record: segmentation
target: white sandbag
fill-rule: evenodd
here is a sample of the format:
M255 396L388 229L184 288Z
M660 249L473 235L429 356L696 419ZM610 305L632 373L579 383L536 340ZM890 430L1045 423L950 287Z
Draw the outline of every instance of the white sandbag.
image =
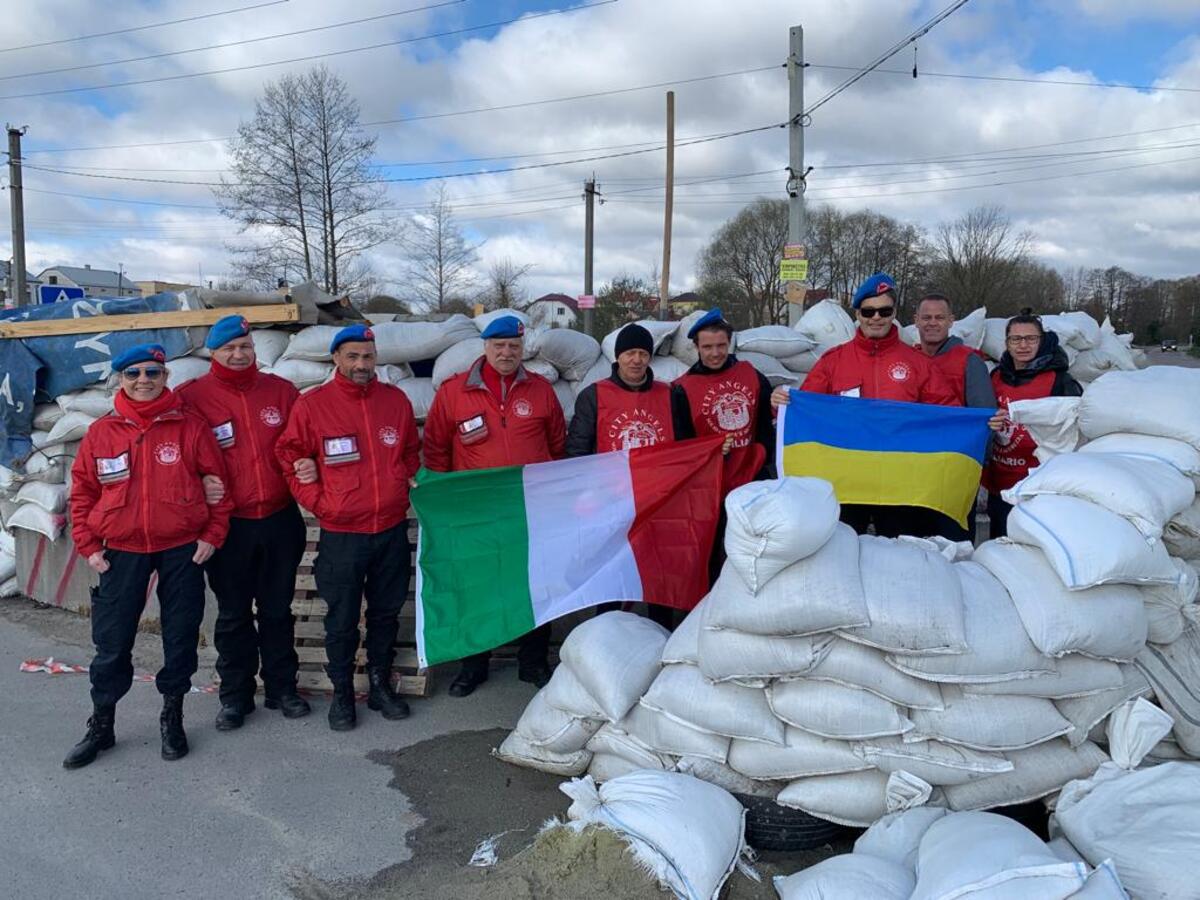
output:
M457 314L442 322L387 322L373 327L378 364L396 364L436 358L448 348L464 340L478 338L479 331L468 317ZM296 333L279 361L302 360L331 362L329 347L340 326L313 326Z
M555 753L572 753L583 749L588 741L599 729L603 723L600 719L582 719L550 706L543 692L538 692L526 707L514 730L531 744Z
M10 533L0 529L0 553L11 556L15 555L15 537Z
M1037 445L1035 455L1040 463L1045 463L1056 455L1073 452L1079 444L1078 411L1080 400L1076 397L1049 397L1036 399L1012 401L1008 408L1009 418L1014 422L1025 427Z
M1177 366L1154 366L1141 371L1108 373L1095 381L1085 393L1080 410L1080 427L1085 437L1094 438L1117 432L1128 432L1174 438L1200 448L1200 409L1195 400L1200 394L1200 370Z
M389 364L385 365L378 365L375 370L376 378L383 383L398 386L403 382L413 378L412 368L407 364Z
M1111 858L1125 888L1140 900L1172 900L1196 897L1200 878L1200 855L1195 851L1200 844L1200 765L1184 762L1170 762L1133 772L1113 771L1098 773L1094 779L1069 784L1060 796L1055 815L1057 826L1089 863Z
M589 369L582 379L574 384L575 394L577 398L579 393L587 387L592 384L610 377L613 364L602 355L601 355Z
M652 358L650 366L656 381L670 384L679 378L687 372L687 366L683 363L671 356L656 356Z
M59 514L53 514L32 503L23 503L18 508L8 519L4 524L9 531L24 529L36 532L43 535L51 541L57 540L66 523L66 516Z
M91 424L95 419L85 413L74 411L65 414L54 424L45 440L41 444L42 448L53 447L72 442L81 441Z
M665 665L676 663L699 664L699 637L707 599L707 595L686 616L670 635L664 647L661 662Z
M1179 576L1174 584L1147 586L1141 591L1149 622L1148 639L1151 643L1170 644L1181 636L1189 619L1195 619L1200 613L1200 607L1195 606L1200 590L1200 574L1190 563L1172 557L1171 562Z
M1178 574L1162 542L1156 539L1147 541L1129 520L1096 504L1072 496L1047 494L1033 497L1018 504L1009 515L1007 530L1010 540L1040 548L1067 589L1077 590L1104 584L1171 584L1177 582Z
M739 357L747 352L769 356L777 360L796 355L813 349L815 345L813 341L797 331L785 325L766 325L737 332L735 336L734 348Z
M781 900L829 900L833 898L871 898L875 900L908 900L915 885L915 877L912 870L894 862L867 854L853 853L828 858L787 877L776 876L772 882Z
M930 786L912 776L888 775L872 769L859 772L801 778L788 784L777 796L776 802L785 807L800 809L816 817L839 824L855 827L868 827L890 812L920 806L929 798Z
M14 555L6 552L0 551L0 583L4 583L14 578L16 571L16 560Z
M166 365L167 371L167 386L173 390L185 383L208 374L211 367L210 361L196 356L185 356L169 360Z
M784 724L771 712L764 691L730 683L714 684L706 680L698 667L686 665L672 665L664 668L639 703L682 723L716 734L783 745L784 741Z
M735 771L724 764L698 757L683 756L676 762L674 770L683 774L687 774L713 784L735 794L773 799L784 785L784 782L753 780Z
M541 344L545 336L553 329L545 326L536 326L531 328L527 328L523 337L522 354L523 361L527 363L539 355Z
M984 325L984 335L980 348L987 357L998 362L1001 358L1006 349L1006 336L1007 318L986 318Z
M1050 317L1052 324L1062 323L1071 325L1076 329L1077 335L1073 340L1073 345L1081 350L1091 349L1099 345L1102 339L1102 325L1086 311L1078 310L1057 314ZM1042 317L1044 322L1046 317Z
M594 824L616 831L629 843L635 858L669 890L691 900L716 900L744 849L744 807L725 790L685 774L645 770L614 779L598 788L590 778L576 779L559 787L573 801L566 814L577 830Z
M752 779L769 780L792 780L797 778L867 770L873 767L871 763L855 753L855 749L851 742L824 738L794 727L786 729L785 744L780 746L735 739L730 744L728 764L734 770Z
M772 388L782 385L791 385L795 382L794 374L787 369L778 359L765 354L746 351L738 353L738 359L751 364L756 371L765 377Z
M914 323L899 328L899 336L901 341L910 346L917 347L920 343L920 334L918 326Z
M600 345L593 337L571 329L557 328L551 329L541 336L539 343L539 357L553 365L564 379L575 381L581 380L600 356Z
M796 677L811 671L828 650L833 639L831 635L816 635L796 637L759 635L727 629L711 629L701 628L698 638L699 667L706 678L714 682L732 681L749 685L754 684L765 685L770 679Z
M1170 715L1144 698L1139 698L1120 705L1110 716L1107 724L1108 750L1114 765L1127 770L1136 769L1148 753L1172 731L1174 722Z
M938 682L961 683L1018 681L1054 671L1053 663L1032 644L1006 589L987 569L972 560L953 564L953 568L961 583L964 614L964 634L968 650L961 654L911 655L889 655L886 662L900 671L922 679Z
M820 351L815 349L799 354L779 360L788 371L794 374L806 374L814 368L821 355ZM796 386L793 381L792 386Z
M453 345L442 352L437 358L433 367L432 380L434 388L438 388L447 380L455 375L467 371L484 353L484 341L480 338L471 338Z
M277 329L253 329L250 335L253 342L257 364L259 368L268 368L274 365L287 349L291 336L289 332Z
M862 624L869 621L860 581L855 575L858 570L859 542L854 532L847 525L837 524L832 537L817 552L784 568L754 593L728 560L706 601L702 625L709 628L729 628L749 633L799 636Z
M920 841L931 825L948 814L947 809L931 806L922 806L916 808L886 815L860 835L854 845L854 854L872 856L888 860L915 872Z
M544 378L553 385L559 380L559 372L551 363L539 358L524 361L524 366L527 371L531 373L536 374Z
M589 695L593 697L609 721L618 722L637 702L660 671L660 662L668 633L663 627L648 619L632 613L615 611L595 616L577 625L563 642L560 652L561 663L569 666Z
M950 329L950 334L961 339L964 345L974 350L979 350L982 346L985 334L986 308L980 307L960 319L956 319Z
M1131 664L1121 664L1120 669L1122 679L1120 684L1101 692L1078 697L1055 700L1056 709L1073 725L1073 731L1068 734L1067 738L1072 747L1077 747L1089 738L1090 732L1116 709L1132 699L1149 695L1151 691L1149 683L1137 667Z
M543 701L551 707L566 713L573 718L605 720L606 715L595 700L582 685L569 666L560 665L555 668L550 680L540 692Z
M1169 646L1149 645L1136 657L1135 664L1148 681L1158 703L1175 721L1173 736L1181 748L1192 757L1200 758L1200 625L1190 621L1183 634Z
M688 337L688 331L709 311L700 309L688 314L679 323L670 345L670 354L689 367L698 362L699 356L694 340Z
M49 431L64 415L63 408L56 403L37 404L34 408L34 414L32 420L32 425L34 429Z
M424 422L432 405L436 392L432 378L409 378L398 382L395 386L405 393L413 407L414 417L419 422Z
M631 762L623 757L605 752L592 752L591 759L586 772L598 785L646 768ZM661 769L661 765L653 768Z
M518 732L514 731L491 753L499 759L520 766L562 776L574 776L583 774L587 769L592 756L590 752L582 750L571 753L556 753L532 744Z
M110 413L113 409L113 392L103 388L90 388L80 391L61 395L55 400L65 412L79 411L97 418Z
M575 402L575 395L574 386L571 382L561 379L553 383L553 389L562 409L565 421L570 422L573 417Z
M17 578L14 576L9 578L0 584L0 598L5 598L17 596L21 593L19 583Z
M496 319L506 316L512 316L518 319L527 327L532 323L528 314L519 310L508 308L502 308L480 313L470 319L480 334Z
M673 346L672 339L677 331L679 323L675 321L667 321L647 320L643 319L636 322L651 333L654 349L654 355L669 354ZM603 355L610 363L616 361L615 348L617 336L624 324L605 336L601 342L601 348Z
M939 685L912 677L890 664L883 652L867 646L838 638L834 641L826 654L805 677L809 679L829 682L862 689L902 707L932 709L943 709L944 705ZM905 656L904 660L927 658Z
M1058 456L1037 467L1027 477L1003 494L1005 501L1016 504L1040 495L1067 495L1094 503L1128 519L1148 538L1160 538L1167 521L1193 503L1196 493L1195 484L1171 465L1143 458L1135 459L1119 455L1070 453Z
M53 484L60 484L65 482L68 467L55 451L50 453L34 452L26 459L23 473L21 477L22 481L38 480Z
M1171 555L1187 560L1200 560L1200 497L1192 505L1178 514L1169 521L1164 529L1163 542Z
M1200 476L1200 450L1190 444L1173 438L1129 433L1112 433L1097 438L1082 445L1078 452L1089 453L1115 453L1131 457L1151 459L1171 465L1195 482Z
M1017 695L1056 700L1089 696L1118 688L1124 683L1123 666L1111 661L1095 659L1077 654L1068 654L1058 659L1042 658L1053 671L1025 679L963 685L963 690L968 693L988 695Z
M995 814L980 812L949 815L932 824L921 840L917 868L919 875L911 900L950 900L954 898L976 898L985 900L1065 900L1087 886L1089 872L1086 867L1062 861L1031 831L1011 818Z
M860 569L870 624L852 629L840 629L839 634L847 639L898 654L962 653L969 649L965 641L961 587L952 566L932 543L918 539L892 539L863 535L860 539Z
M944 685L943 691L945 710L911 710L910 715L914 726L907 736L908 740L936 740L985 751L1017 750L1045 742L1069 732L1073 726L1057 710L1051 701L1034 697L967 694L955 685Z
M774 683L766 689L766 698L774 715L787 724L823 737L847 741L902 734L913 729L913 723L904 715L904 711L888 701L861 689L828 682L798 680Z
M669 769L673 764L672 760L645 747L628 733L621 731L611 724L607 722L588 742L585 748L596 755L603 754L607 756L619 758L636 768L642 768L664 770Z
M48 513L55 514L63 513L66 509L69 491L66 484L51 484L39 481L32 481L21 486L16 495L16 501L20 503L32 503Z
M824 348L840 345L852 339L855 332L854 321L841 304L832 299L820 300L805 311L795 326L795 330L806 337L814 344Z
M1014 766L1013 771L958 785L943 788L946 801L953 811L977 810L1023 803L1042 798L1060 789L1070 781L1090 776L1099 766L1108 760L1108 756L1093 743L1087 742L1073 749L1065 739L1058 739L1021 750L1008 751L1003 754Z
M857 745L857 750L862 759L874 767L886 773L906 771L934 786L959 784L1010 771L1014 767L1003 756L932 740L909 741L896 737L874 739Z
M1089 383L1093 382L1109 372L1128 371L1136 371L1138 367L1132 352L1116 335L1105 334L1100 344L1096 347L1081 351L1071 362L1068 373L1078 381Z
M326 362L312 361L304 359L281 359L272 367L268 371L278 377L290 382L300 389L323 383L333 372L333 364Z
M728 563L741 577L751 592L758 592L782 569L817 552L832 536L838 525L840 507L830 483L822 479L803 477L786 477L773 480L750 482L731 491L724 501L728 521L724 542Z
M1070 592L1059 581L1053 569L1039 550L1002 539L986 542L976 550L973 559L989 570L1007 589L1032 642L1044 656L1058 657L1074 651L1105 659L1126 660L1133 658L1145 645L1148 623L1138 588L1130 586L1108 585Z
M706 759L723 765L727 758L730 742L729 737L714 734L679 722L639 704L634 706L630 713L615 727L629 734L641 744L660 754Z

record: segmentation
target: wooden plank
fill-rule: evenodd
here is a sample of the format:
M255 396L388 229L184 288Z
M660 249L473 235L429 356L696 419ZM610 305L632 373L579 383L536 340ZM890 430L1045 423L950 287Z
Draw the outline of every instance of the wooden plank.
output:
M299 308L294 304L273 304L261 306L230 307L218 309L188 310L92 316L69 319L0 322L0 338L27 338L165 328L179 328L211 325L228 315L240 315L253 324L299 322Z

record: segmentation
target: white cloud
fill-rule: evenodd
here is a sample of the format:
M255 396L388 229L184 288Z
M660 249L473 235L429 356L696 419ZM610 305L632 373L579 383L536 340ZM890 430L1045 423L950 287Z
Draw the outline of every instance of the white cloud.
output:
M1117 23L1145 19L1182 20L1192 20L1200 17L1200 10L1194 0L1143 0L1134 4L1126 0L1077 0L1079 10L1086 15L1111 23Z

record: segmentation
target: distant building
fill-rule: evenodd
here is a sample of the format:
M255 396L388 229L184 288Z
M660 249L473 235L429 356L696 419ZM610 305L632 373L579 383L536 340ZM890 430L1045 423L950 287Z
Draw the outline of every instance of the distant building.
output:
M547 294L531 302L524 310L530 318L532 327L565 328L574 327L578 317L579 308L575 298L562 294Z
M699 309L704 307L704 301L697 293L688 291L672 298L668 301L671 318L680 319Z
M14 296L15 286L10 261L0 259L0 287L6 300ZM36 302L38 280L31 273L26 272L26 285L27 297L24 305L31 304Z
M136 281L116 271L93 269L89 264L82 267L64 266L45 269L37 278L41 284L83 288L88 297L116 297L143 296Z
M147 281L138 281L134 282L136 289L140 292L141 296L146 297L165 292L180 292L191 289L195 289L199 286L193 284L172 282L153 280Z

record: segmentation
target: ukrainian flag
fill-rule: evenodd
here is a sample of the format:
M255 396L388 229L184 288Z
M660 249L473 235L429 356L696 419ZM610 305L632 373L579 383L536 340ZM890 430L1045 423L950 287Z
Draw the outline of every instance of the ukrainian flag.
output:
M832 483L840 503L919 506L945 513L966 528L966 519L977 493L990 433L986 423L996 410L932 405L816 394L792 389L788 406L779 409L777 458L779 475L820 477Z

